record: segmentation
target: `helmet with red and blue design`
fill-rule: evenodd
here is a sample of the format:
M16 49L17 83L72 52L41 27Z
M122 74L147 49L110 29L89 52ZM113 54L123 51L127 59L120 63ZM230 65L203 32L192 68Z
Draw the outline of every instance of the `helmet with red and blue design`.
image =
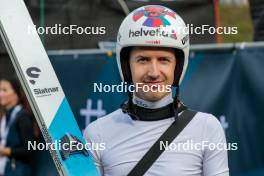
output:
M132 83L132 79L129 65L128 60L129 56L129 52L132 47L138 46L163 47L167 47L175 49L175 51L177 62L174 75L174 79L173 86L179 86L183 79L188 65L189 47L190 49L188 29L185 23L181 17L177 13L170 9L166 7L158 5L147 5L139 8L130 13L123 21L119 29L117 39L116 52L116 56L118 67L122 81Z

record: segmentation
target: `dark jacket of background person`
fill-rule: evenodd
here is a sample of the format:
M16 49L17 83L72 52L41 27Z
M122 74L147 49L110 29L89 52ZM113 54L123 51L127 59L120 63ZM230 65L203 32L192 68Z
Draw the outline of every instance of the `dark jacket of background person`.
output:
M7 136L7 138L6 147L10 147L11 149L11 155L8 160L6 164L5 171L5 176L24 176L31 175L31 159L33 154L33 150L28 150L28 141L33 141L34 136L33 135L33 124L31 115L28 113L23 109L22 109L15 115L17 116L14 122L11 124L9 132Z

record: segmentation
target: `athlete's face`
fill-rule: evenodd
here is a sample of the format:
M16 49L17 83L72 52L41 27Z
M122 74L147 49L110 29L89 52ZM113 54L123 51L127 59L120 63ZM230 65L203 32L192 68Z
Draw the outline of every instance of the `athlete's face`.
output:
M10 108L18 102L18 97L11 85L10 82L3 80L1 80L0 83L0 105L4 108L8 110Z
M170 93L170 87L173 83L174 79L174 73L176 62L175 54L174 50L170 48L152 47L134 47L130 53L130 58L129 60L132 77L133 84L140 83L140 88L135 93L138 97L148 101L155 101L159 100Z

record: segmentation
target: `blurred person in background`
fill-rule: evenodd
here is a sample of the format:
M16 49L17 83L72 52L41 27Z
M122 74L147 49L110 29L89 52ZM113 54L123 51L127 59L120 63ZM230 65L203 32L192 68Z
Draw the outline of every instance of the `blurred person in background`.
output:
M34 136L33 129L33 122L31 114L28 111L29 106L28 105L19 83L15 78L11 78L0 79L0 105L4 110L1 120L0 125L0 175L11 176L26 176L31 175L31 169L30 165L33 151L27 149L28 141L33 141Z

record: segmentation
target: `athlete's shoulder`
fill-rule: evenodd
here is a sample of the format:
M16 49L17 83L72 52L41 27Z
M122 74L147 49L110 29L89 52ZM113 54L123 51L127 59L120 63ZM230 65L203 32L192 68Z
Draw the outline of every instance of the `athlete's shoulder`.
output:
M114 122L122 120L127 119L128 115L124 113L123 112L120 108L116 110L98 119L93 123L96 123L101 124Z
M203 137L210 140L214 140L217 138L223 138L224 136L224 130L219 120L212 114L202 112L198 112L195 117L194 119L196 119L196 126L198 126L202 127L203 131ZM197 125L198 124L200 125Z
M214 115L209 113L199 112L198 114L199 118L204 118L206 122L206 126L213 128L216 127L221 127L221 124L219 120Z
M99 118L88 125L87 128L100 128L100 126L103 126L104 128L108 126L111 126L111 124L122 121L127 120L128 115L124 113L123 113L121 109L118 109L104 116Z
M195 116L196 119L200 121L206 121L210 123L219 123L218 119L212 114L204 112L197 111L196 115Z
M126 124L130 122L131 120L127 114L123 113L121 109L118 109L94 121L87 126L84 132L84 135L85 139L92 138L100 138L102 141L102 138L110 135L111 133L112 135L113 130L117 129L117 127L121 128L124 126L121 124Z
M197 111L196 115L194 116L193 120L192 120L195 125L196 126L200 126L204 128L211 129L217 128L217 129L222 126L221 125L219 121L213 114L202 112Z

